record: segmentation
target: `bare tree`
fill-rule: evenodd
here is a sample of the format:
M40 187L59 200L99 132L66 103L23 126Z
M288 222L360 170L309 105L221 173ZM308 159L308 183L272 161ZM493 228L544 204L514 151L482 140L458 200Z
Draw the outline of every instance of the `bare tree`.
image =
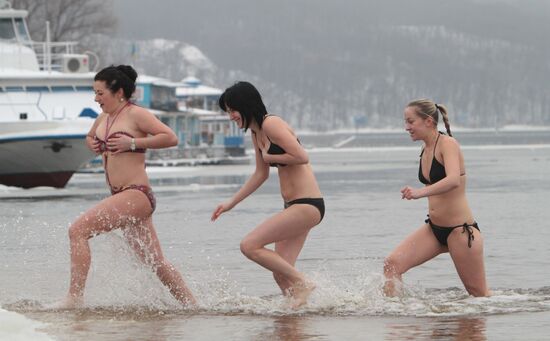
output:
M50 21L50 32L52 41L77 41L81 42L90 35L95 34L108 34L113 33L117 25L117 20L114 15L112 0L11 0L13 9L26 9L29 13L27 21L32 39L36 41L44 41L46 37L46 21Z

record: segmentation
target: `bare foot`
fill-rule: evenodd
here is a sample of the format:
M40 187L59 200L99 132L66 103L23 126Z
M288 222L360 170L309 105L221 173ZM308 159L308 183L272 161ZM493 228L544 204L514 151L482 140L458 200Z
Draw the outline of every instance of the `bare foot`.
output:
M294 292L293 287L290 287L285 289L281 292L283 292L283 296L288 297L292 297L294 296Z
M194 296L191 295L191 296L181 299L180 300L180 301L185 307L186 308L193 310L195 310L199 308L198 304Z
M84 304L83 298L76 298L68 295L66 298L59 302L53 304L49 306L47 306L48 309L57 310L69 310L81 308Z
M398 279L394 278L390 279L387 279L385 283L383 288L383 292L384 296L389 297L398 297L403 295L403 286L402 282Z
M314 283L305 281L306 282L301 282L297 283L291 287L292 292L292 296L291 309L297 309L307 303L308 298L312 292L316 287Z

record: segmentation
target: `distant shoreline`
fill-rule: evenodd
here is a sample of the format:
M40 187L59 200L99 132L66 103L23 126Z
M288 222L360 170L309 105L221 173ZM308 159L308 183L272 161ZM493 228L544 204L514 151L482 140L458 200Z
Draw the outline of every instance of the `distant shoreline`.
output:
M404 128L388 127L386 128L361 128L355 129L351 128L339 129L324 132L320 131L314 131L305 129L301 130L300 129L296 130L296 134L300 136L315 135L324 135L347 134L360 134L371 133L375 134L394 133L404 133ZM473 128L456 126L452 126L451 129L454 132L521 132L542 131L546 131L550 132L550 126L509 125L496 128ZM444 127L440 127L440 130L444 131Z

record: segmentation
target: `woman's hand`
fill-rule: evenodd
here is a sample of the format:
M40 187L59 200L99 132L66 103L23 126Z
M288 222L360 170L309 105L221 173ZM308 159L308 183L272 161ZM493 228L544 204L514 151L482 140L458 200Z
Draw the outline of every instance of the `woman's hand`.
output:
M414 199L418 199L422 197L422 189L416 189L409 186L406 186L401 189L402 199L406 199L409 200Z
M89 136L88 134L87 140L86 138L88 148L94 152L97 155L101 154L102 150L101 149L101 142L94 136Z
M112 154L116 154L131 150L131 142L132 138L128 136L121 134L116 134L116 135L108 139L107 143L107 147Z
M268 155L269 145L264 143L265 144L260 144L259 147L261 154L262 160L267 163L269 163L269 159L271 155L269 153Z
M253 133L253 137L256 142L257 147L262 160L266 163L270 163L266 159L270 157L268 153L268 151L270 144L265 141L267 140L261 137L259 137L263 135L259 135L259 136L255 133Z
M211 217L211 221L215 221L221 214L230 210L233 206L228 202L224 202L224 203L219 204L214 211Z

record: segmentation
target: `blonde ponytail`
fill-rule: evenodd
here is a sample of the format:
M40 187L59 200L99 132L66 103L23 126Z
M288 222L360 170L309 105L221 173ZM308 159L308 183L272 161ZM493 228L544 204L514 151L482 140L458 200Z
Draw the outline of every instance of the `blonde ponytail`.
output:
M436 107L441 113L446 130L448 135L451 136L452 136L448 115L448 111L446 107L442 105L438 104L435 104Z
M416 109L416 113L421 116L432 118L437 129L438 120L439 116L439 112L441 112L447 133L450 136L452 136L450 125L448 117L448 111L446 107L440 104L436 104L434 101L427 99L418 99L408 103L407 107L412 107Z

